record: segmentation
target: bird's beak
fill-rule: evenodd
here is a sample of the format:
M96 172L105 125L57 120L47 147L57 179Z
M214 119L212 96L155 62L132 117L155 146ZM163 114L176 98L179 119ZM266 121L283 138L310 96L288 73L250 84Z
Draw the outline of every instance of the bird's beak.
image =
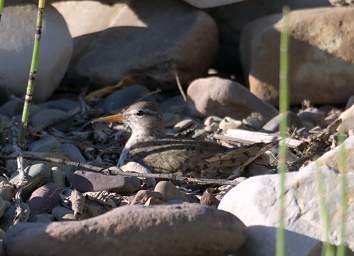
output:
M100 122L104 122L119 123L123 123L126 119L125 115L121 113L116 114L112 115L111 115L99 118L93 120L92 123Z

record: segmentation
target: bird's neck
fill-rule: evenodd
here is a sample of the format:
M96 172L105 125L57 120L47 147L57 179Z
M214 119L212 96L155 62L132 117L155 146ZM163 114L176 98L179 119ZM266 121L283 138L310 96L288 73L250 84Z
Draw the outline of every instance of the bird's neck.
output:
M139 144L145 142L153 140L157 138L160 138L164 136L164 130L156 127L152 128L143 127L145 128L143 129L132 129L132 132L130 137L124 147L122 151L118 162L118 166L121 166L127 163L127 159L129 159L129 154L130 150Z

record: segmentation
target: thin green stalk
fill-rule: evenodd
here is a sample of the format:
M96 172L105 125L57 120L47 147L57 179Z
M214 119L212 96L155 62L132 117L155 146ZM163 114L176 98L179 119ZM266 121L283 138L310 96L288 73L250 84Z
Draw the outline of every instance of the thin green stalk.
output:
M4 4L5 0L0 0L0 20L1 22L1 18L4 8Z
M36 24L36 29L34 41L34 45L32 58L27 88L24 105L23 109L20 135L19 142L21 147L25 149L27 142L26 136L28 127L30 111L30 106L31 106L35 83L38 67L39 58L39 54L41 42L41 38L43 22L45 5L45 0L38 0L38 8Z
M348 168L347 167L347 152L345 148L345 144L343 143L345 139L345 135L341 130L339 133L339 141L340 145L338 157L338 166L340 174L341 190L341 201L340 199L341 207L341 212L340 219L341 217L340 226L340 243L337 250L337 255L340 256L345 256L346 254L346 223L347 219L348 201L348 191L347 172Z
M287 136L288 126L287 120L288 102L288 75L289 71L288 54L289 43L288 22L288 18L289 8L284 6L283 11L283 23L281 35L280 48L280 59L279 90L279 105L281 117L280 124L280 133L279 152L279 156L278 171L280 174L280 184L279 213L278 220L279 224L277 232L276 249L276 256L286 256L285 231L285 177L287 170L286 160L287 156L287 146L285 140Z
M320 163L318 161L316 164L315 178L317 191L319 198L319 202L320 216L322 224L322 232L324 239L322 253L321 255L326 256L334 256L334 252L333 248L330 243L329 235L330 229L330 216L328 208L326 204L326 197L325 199L326 192L323 183L323 179L322 179Z

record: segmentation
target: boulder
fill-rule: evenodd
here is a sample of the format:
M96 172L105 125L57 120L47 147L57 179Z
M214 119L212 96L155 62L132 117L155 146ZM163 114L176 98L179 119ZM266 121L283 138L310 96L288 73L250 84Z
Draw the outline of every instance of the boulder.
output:
M291 12L288 17L290 42L289 55L291 56L289 64L290 68L289 77L291 104L298 104L307 99L314 103L345 103L349 95L354 94L354 76L352 72L354 65L354 51L351 46L354 42L354 34L350 32L354 30L354 8L318 8L317 9L301 10ZM263 18L253 22L244 29L242 36L241 46L242 62L245 73L248 78L251 92L260 98L274 104L278 103L279 63L279 40L282 23L281 14Z
M338 245L339 241L340 228L341 175L338 174L338 161L333 158L338 155L338 147L336 149L327 153L320 158L300 171L286 174L286 215L285 219L286 237L288 256L297 255L307 255L323 237L319 203L318 188L318 181L322 182L325 193L325 199L330 215L330 243ZM247 233L249 238L244 249L247 255L258 255L263 256L274 255L275 251L276 229L278 221L279 193L279 174L252 177L241 183L226 194L219 204L219 209L227 211L237 216L248 226ZM353 163L350 159L353 152L354 135L346 141L349 162L348 167L350 171L347 175L348 189L348 195L352 194L354 190L354 180ZM352 227L354 223L354 204L349 204L346 227ZM350 249L354 250L354 229L347 228L347 242ZM320 178L316 178L317 171Z
M152 206L148 207L136 206L123 206L97 217L81 221L64 222L47 224L41 223L26 223L17 225L7 233L4 242L7 255L15 256L19 255L23 256L32 255L40 256L45 255L60 256L64 255L89 256L101 255L106 256L113 256L128 255L132 256L143 255L147 256L152 255L190 256L195 255L222 255L236 252L245 240L244 231L244 225L232 214L209 207L205 207L195 204L182 204L178 205Z
M116 83L126 76L131 76L138 82L149 85L153 89L160 87L164 89L176 89L176 68L182 84L186 84L193 79L205 73L212 63L218 49L218 31L215 23L209 15L182 2L175 0L166 0L144 1L134 0L127 3L123 1L108 6L102 3L85 1L59 3L55 5L67 21L75 42L74 56L70 66L70 71L67 77L69 81L84 79L95 85L110 85Z
M215 115L220 117L229 116L233 118L238 119L246 117L253 112L258 112L267 120L268 120L277 114L277 110L272 106L256 97L246 88L240 84L234 81L217 77L212 77L208 78L203 78L193 81L190 85L187 92L189 99L189 106L192 112L201 116L206 116Z
M32 54L37 10L37 5L28 3L28 4L6 6L1 20L0 33L0 93L3 95L9 95L13 94L20 96L25 94L30 67ZM53 7L48 6L45 11L45 19L42 36L39 61L38 74L35 85L34 96L34 101L46 101L59 85L65 73L72 54L73 44L71 37L64 19Z

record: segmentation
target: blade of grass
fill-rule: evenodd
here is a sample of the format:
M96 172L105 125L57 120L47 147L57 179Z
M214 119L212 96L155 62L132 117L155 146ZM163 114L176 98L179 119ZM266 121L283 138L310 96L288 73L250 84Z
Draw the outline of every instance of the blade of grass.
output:
M38 0L38 9L36 23L36 30L35 34L33 52L27 88L24 105L23 110L21 123L21 127L19 141L21 148L25 148L27 143L27 132L29 120L30 110L36 77L38 69L39 55L41 39L42 30L44 14L45 4L45 0Z
M323 240L324 238L322 253L321 255L326 256L334 256L334 252L333 248L330 243L329 237L330 227L330 217L328 208L326 204L326 200L325 196L326 194L321 173L321 164L318 162L316 162L315 176L316 188L318 196L321 222L322 222L322 230Z
M347 172L348 168L347 167L347 151L345 147L344 141L345 139L345 135L343 131L339 131L339 141L340 145L338 157L338 165L340 174L341 190L341 198L340 202L341 208L340 235L340 243L337 250L337 255L340 256L345 256L346 254L346 223L347 219L348 199L348 193Z
M2 15L4 8L4 4L5 0L0 0L0 22L1 20Z
M287 146L285 140L287 136L288 126L287 121L288 101L288 74L289 70L288 55L289 42L288 27L288 18L289 8L284 6L283 11L283 20L281 33L280 48L280 63L279 86L279 105L281 117L280 124L280 132L279 153L278 171L280 175L280 180L279 189L280 195L279 202L278 227L277 231L276 250L276 256L286 256L285 231L285 175L287 171L286 161L287 155Z

